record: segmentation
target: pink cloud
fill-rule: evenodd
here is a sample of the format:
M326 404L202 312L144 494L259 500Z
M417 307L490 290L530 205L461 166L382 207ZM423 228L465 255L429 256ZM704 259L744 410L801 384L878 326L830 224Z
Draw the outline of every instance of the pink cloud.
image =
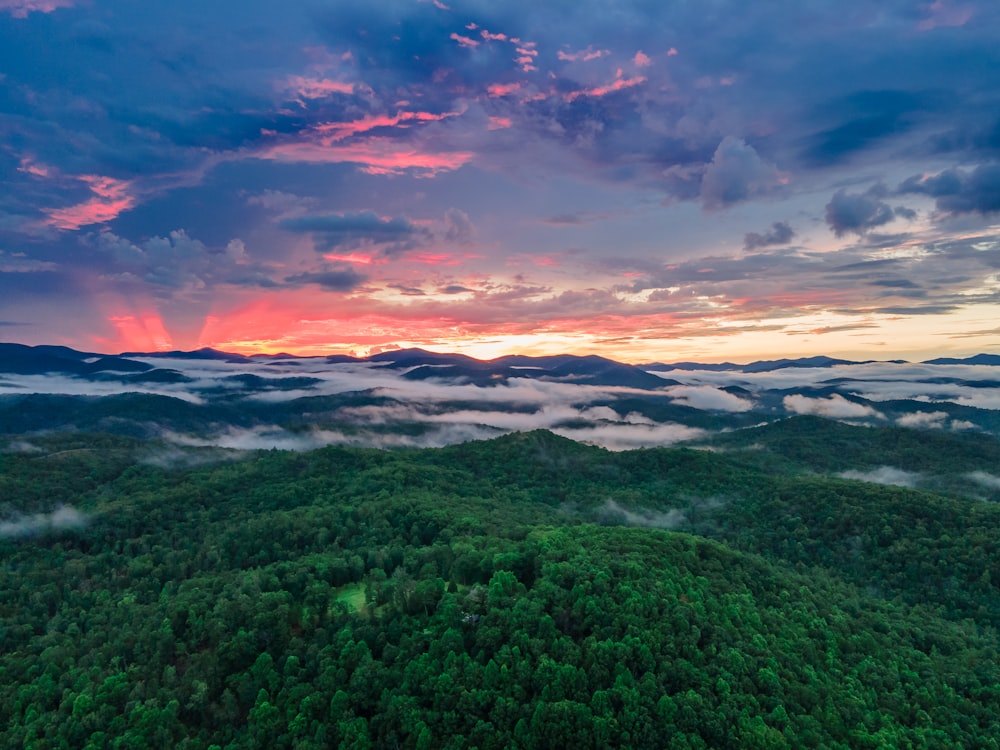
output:
M589 61L600 58L611 53L607 49L597 50L593 50L590 45L586 49L575 52L565 52L561 50L557 52L558 59L564 61Z
M439 0L433 0L433 5L437 8L441 10L449 11L452 9L447 5Z
M316 126L311 130L321 136L328 142L338 141L354 135L382 127L400 127L405 128L415 123L439 121L451 117L459 116L460 112L433 113L418 111L413 112L401 111L394 115L375 115L367 116L359 120L339 123L324 123Z
M478 47L480 43L479 41L466 36L463 36L456 33L451 33L450 38L458 43L460 47L472 49Z
M640 50L636 52L635 56L633 58L633 62L636 66L641 68L650 66L653 63L650 57Z
M483 39L487 41L508 41L508 37L502 33L492 33L484 29L480 32Z
M929 31L941 27L957 27L964 26L971 18L973 14L972 8L968 6L954 6L947 0L936 0L927 6L928 17L921 21L916 28L921 31Z
M512 122L511 118L490 116L488 128L490 130L494 130L510 128L512 126Z
M637 76L630 78L625 78L621 69L616 72L616 80L612 83L608 85L591 88L568 93L563 97L568 101L572 101L583 96L600 97L640 85L648 79L642 76Z
M487 88L488 96L495 98L507 96L521 89L523 84L516 82L512 83L502 84L490 84Z
M334 262L344 262L365 265L380 264L385 262L384 259L378 259L369 254L357 253L339 254L329 253L323 255L324 259Z
M670 57L675 56L679 54L677 49L673 47L672 47L667 51L667 55Z
M83 226L111 221L135 205L135 197L128 192L131 186L130 182L102 176L90 175L83 175L75 178L86 183L93 194L92 198L82 203L62 209L45 209L48 219L43 222L58 229L76 230Z
M309 99L317 99L324 98L332 94L353 94L355 89L354 84L350 83L320 78L311 78L300 76L289 76L285 83L284 89L289 91L302 98Z
M538 71L534 64L535 60L539 53L535 48L535 42L519 42L520 46L515 47L518 56L514 58L515 62L519 64L524 72Z
M33 175L39 177L47 177L51 176L51 171L47 166L35 163L29 158L26 157L21 159L21 162L18 171Z
M66 8L73 7L75 0L0 0L0 10L9 12L14 18L25 18L32 12L50 13L60 8Z
M427 152L394 139L372 138L362 143L334 144L321 139L309 138L308 133L305 139L280 142L257 153L258 158L291 163L356 163L362 171L371 174L401 174L411 169L419 176L433 176L442 172L456 170L471 161L473 154L466 152Z
M481 258L482 256L474 254L455 254L439 252L424 251L407 254L404 259L410 262L428 265L445 266L457 266L467 260Z

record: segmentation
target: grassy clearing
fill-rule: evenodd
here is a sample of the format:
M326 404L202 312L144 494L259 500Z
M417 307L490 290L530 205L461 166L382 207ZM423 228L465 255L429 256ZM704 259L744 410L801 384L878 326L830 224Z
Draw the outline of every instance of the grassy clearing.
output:
M356 613L362 613L365 609L366 603L365 590L362 584L357 583L355 584L349 584L339 588L336 593L335 600L343 603L352 611Z

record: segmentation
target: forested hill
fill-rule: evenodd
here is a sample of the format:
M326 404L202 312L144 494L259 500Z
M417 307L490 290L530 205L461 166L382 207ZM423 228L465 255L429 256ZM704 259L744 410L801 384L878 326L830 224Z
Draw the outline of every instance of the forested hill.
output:
M852 427L809 417L715 438L710 445L613 453L538 431L437 449L385 451L339 447L301 453L188 449L121 437L73 434L10 438L0 462L0 746L50 748L594 747L715 748L997 747L1000 736L1000 555L996 440L940 433L919 463L904 465L927 433Z

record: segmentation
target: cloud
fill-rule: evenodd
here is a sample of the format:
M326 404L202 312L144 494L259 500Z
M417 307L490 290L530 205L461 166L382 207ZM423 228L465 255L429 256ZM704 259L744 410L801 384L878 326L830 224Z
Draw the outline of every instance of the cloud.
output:
M794 237L795 233L787 222L774 222L770 229L762 233L756 233L752 232L744 235L744 249L749 251L763 247L783 245L789 244Z
M675 403L703 410L733 412L744 412L753 409L753 402L744 399L722 390L709 386L673 386L666 389L666 393L673 399Z
M0 11L4 11L8 12L15 18L25 18L32 12L50 13L60 8L67 8L75 6L75 0L0 0Z
M900 416L896 421L900 426L922 428L926 427L933 428L943 428L945 420L950 416L945 412L938 411L934 412L919 412L919 411Z
M285 90L298 97L305 99L321 99L333 95L349 95L355 93L355 84L323 78L307 77L294 75L287 78L284 85Z
M957 5L947 0L934 0L934 2L923 4L927 16L917 24L917 29L921 31L930 31L937 28L946 27L958 27L966 25L975 13L972 6L963 4Z
M680 442L702 438L709 434L704 430L674 423L659 423L652 425L611 424L577 428L559 427L551 429L554 433L579 442L596 445L615 451L631 450L639 448L665 446Z
M377 241L388 241L412 235L416 230L410 221L401 217L383 218L370 211L353 214L335 214L298 216L282 219L277 225L284 230L299 233L317 233L326 236L330 245L338 245L349 239L369 239Z
M983 471L974 471L967 475L970 479L986 488L993 490L1000 490L1000 477Z
M286 277L284 281L290 284L302 285L307 284L315 284L328 291L343 292L351 292L366 282L368 277L357 272L351 267L314 272L306 272Z
M631 511L609 498L598 511L598 515L608 517L616 520L620 519L625 525L670 530L677 529L688 522L686 510L674 508L665 512L644 508L637 508Z
M185 229L175 229L164 236L154 235L137 244L110 231L105 231L85 235L79 240L83 246L97 251L103 259L106 273L118 274L119 282L142 282L166 289L200 290L214 287L235 277L247 276L255 287L269 284L263 269L250 262L245 244L239 238L232 238L220 247L208 247L200 240L190 236Z
M911 472L888 466L884 466L870 471L858 471L854 470L842 472L838 475L842 478L873 483L911 488L916 486L922 476L918 473Z
M825 211L826 222L838 238L850 232L862 235L874 228L890 223L898 216L906 218L912 217L912 212L903 207L893 208L881 198L886 194L884 186L877 185L864 193L849 194L843 189L837 191L826 206Z
M783 397L783 405L787 410L797 414L809 414L838 419L864 418L871 417L884 418L884 416L870 406L849 401L838 394L834 394L826 398L812 398L799 394L794 394Z
M564 97L567 102L572 102L582 97L602 97L639 86L648 80L643 76L626 77L621 69L618 69L615 80L611 83L604 85L581 89L566 93Z
M409 172L426 177L433 177L439 174L457 170L471 161L474 154L468 151L453 151L424 148L414 142L382 137L370 137L362 141L337 143L335 136L325 137L314 131L307 131L294 136L278 137L275 142L266 144L257 152L257 158L289 163L322 164L354 163L364 172L373 175L399 175Z
M718 146L702 178L700 194L703 207L710 210L726 208L732 205L769 192L779 183L779 174L775 167L763 161L754 148L741 139L728 135Z
M31 515L19 515L7 520L0 521L0 538L19 538L32 536L52 531L60 531L84 527L87 522L86 516L71 506L67 505L62 505L48 513L39 513Z
M603 49L594 50L592 46L588 46L586 49L575 52L567 52L560 49L557 53L557 59L561 61L589 61L597 59L610 54L609 50Z
M984 164L970 171L954 168L932 175L920 175L909 178L899 186L898 192L905 194L923 194L934 198L936 206L939 211L955 214L966 214L971 213L988 214L1000 211L1000 164Z
M65 230L76 230L89 225L108 222L116 218L122 213L134 207L137 201L132 192L133 188L130 182L100 175L81 175L77 179L86 184L93 195L89 200L64 208L57 209L49 208L43 210L47 216L46 223L55 228Z
M193 391L193 387L189 385L156 384L137 382L126 383L110 380L90 380L64 375L50 373L43 375L14 375L6 374L0 378L0 395L23 395L27 393L80 396L111 396L127 392L166 396L197 404L205 403L204 399ZM167 367L165 360L145 360L157 367Z

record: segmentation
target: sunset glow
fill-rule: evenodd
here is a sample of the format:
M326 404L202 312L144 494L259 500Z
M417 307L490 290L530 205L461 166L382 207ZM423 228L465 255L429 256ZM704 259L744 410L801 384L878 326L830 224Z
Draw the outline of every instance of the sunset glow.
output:
M881 359L975 353L1000 348L1000 160L995 77L1000 10L985 2L937 2L875 12L866 5L774 8L724 3L709 19L690 6L573 5L558 26L537 3L497 8L413 0L307 7L156 5L60 0L0 0L3 163L0 220L0 326L10 340L109 349L221 348L241 352L337 353L412 346L490 357L510 353L597 353L625 361L754 359L817 354ZM192 31L182 44L167 31L179 21Z

